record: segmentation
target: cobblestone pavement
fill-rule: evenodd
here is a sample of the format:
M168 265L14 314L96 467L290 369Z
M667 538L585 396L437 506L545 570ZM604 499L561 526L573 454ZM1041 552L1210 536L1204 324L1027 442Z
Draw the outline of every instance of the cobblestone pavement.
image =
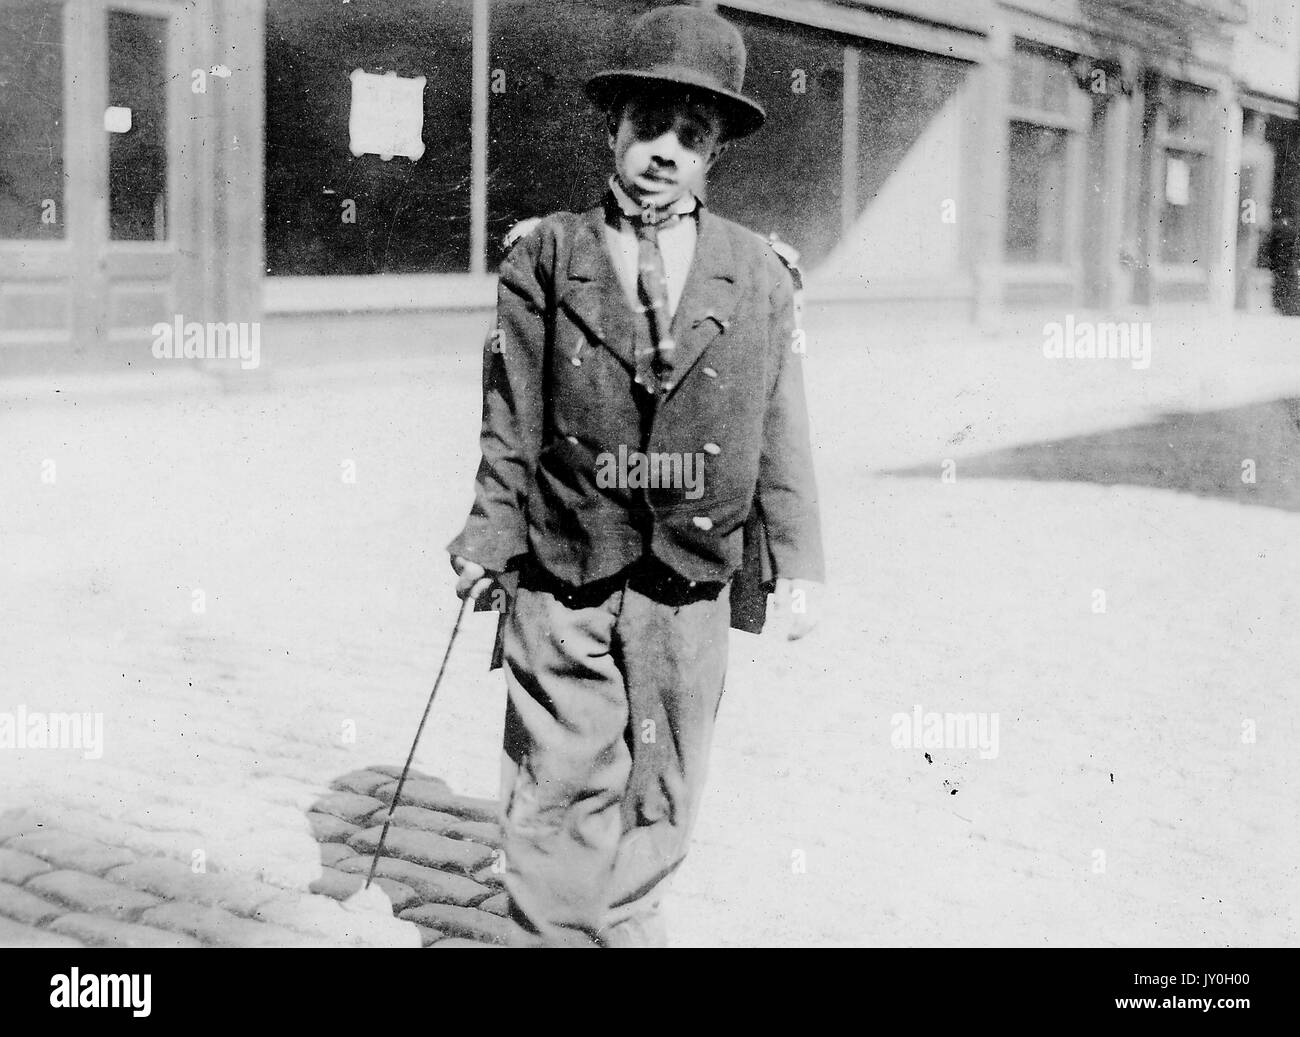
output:
M203 824L195 813L160 805L114 820L88 810L19 808L0 813L0 946L198 947L203 946L307 947L490 947L507 945L511 934L499 872L500 833L495 802L455 795L443 781L413 771L395 811L374 880L391 903L391 917L366 908L346 908L341 904L365 885L383 824L389 817L400 768L377 765L340 776L306 813L306 823L319 848L318 876L302 888L271 869L210 870L201 849Z
M883 328L845 310L812 314L809 375L831 574L823 626L805 643L736 635L698 834L667 909L677 945L1226 945L1297 942L1295 829L1300 518L1293 510L1296 445L1271 402L1300 395L1294 322L1249 320L1227 329L1159 324L1150 371L1100 362L1046 363L1032 336L985 339L966 329ZM0 945L494 945L506 932L492 855L504 688L486 669L494 619L468 619L398 812L380 876L397 918L347 912L338 901L359 886L455 614L444 547L465 515L476 457L477 346L400 369L281 373L269 338L262 352L272 370L226 392L141 376L111 393L84 381L0 390L0 726L36 712L100 716L103 743L75 748L0 747ZM1121 434L1098 453L1097 436L1250 405L1266 419L1208 423L1217 470L1182 486L1165 453L1195 443ZM997 721L997 750L899 737L915 708ZM1258 495L1205 494L1203 483L1238 479L1244 459L1258 461Z

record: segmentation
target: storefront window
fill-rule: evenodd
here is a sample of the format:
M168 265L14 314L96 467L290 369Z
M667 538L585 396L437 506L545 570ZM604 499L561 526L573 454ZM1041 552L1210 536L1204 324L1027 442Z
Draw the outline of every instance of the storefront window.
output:
M1205 263L1212 197L1211 168L1215 114L1212 93L1186 84L1173 84L1167 94L1166 125L1163 141L1163 188L1160 221L1160 261L1170 264Z
M266 246L271 275L468 272L476 266L473 228L473 17L476 0L350 0L345 4L291 0L267 0ZM805 267L816 267L838 244L846 214L842 209L845 51L856 50L859 58L857 200L859 213L869 205L960 87L967 68L957 61L835 34L796 23L727 9L725 15L743 31L748 49L745 91L765 106L769 118L758 136L735 142L710 175L708 203L713 210L763 233L774 232L799 250ZM488 12L486 105L485 257L489 271L500 261L502 237L516 222L560 210L580 210L598 201L611 167L605 121L584 96L583 85L593 72L616 63L627 23L660 4L654 0L574 0L556 5L524 0L480 0ZM392 74L404 82L425 79L419 158L357 152L349 130L354 70L370 81ZM1035 89L1042 104L1056 104L1060 85L1044 76Z
M1007 195L1006 254L1010 262L1054 264L1066 262L1070 183L1069 164L1072 136L1079 131L1076 91L1066 56L1018 43L1012 66Z
M598 202L612 166L604 119L587 100L582 89L588 76L615 63L622 26L656 5L638 0L597 0L545 5L532 0L493 0L490 6L488 204L488 263L491 268L500 257L500 243L505 233L518 221L560 210L580 210Z
M803 265L810 269L828 255L839 239L841 230L844 40L805 26L727 11L725 16L741 28L749 48L744 90L767 109L767 122L755 137L735 142L730 152L722 157L711 178L710 205L720 213L764 234L773 231L800 251Z
M347 3L268 0L266 46L266 262L271 275L340 275L429 272L469 272L471 264L471 128L472 0L351 0ZM351 152L352 72L416 79L423 75L421 139L425 148L419 158Z
M858 180L856 194L858 211L862 212L870 205L926 131L950 102L965 80L970 67L961 61L881 44L865 43L860 47Z
M1008 195L1007 252L1010 259L1021 261L1046 263L1063 261L1066 211L1068 134L1063 130L1016 122L1011 125Z
M62 4L43 0L0 0L0 239L44 240L61 239L64 235L64 141Z

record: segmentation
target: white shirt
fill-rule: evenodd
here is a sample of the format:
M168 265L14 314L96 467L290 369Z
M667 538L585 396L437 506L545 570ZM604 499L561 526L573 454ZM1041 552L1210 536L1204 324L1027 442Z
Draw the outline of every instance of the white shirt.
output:
M669 320L674 314L681 299L693 259L698 233L697 218L682 218L658 230L658 241L664 264L668 296ZM638 294L638 244L635 229L629 221L621 221L618 229L605 225L605 244L628 299L633 308L640 305ZM612 176L609 185L622 211L629 215L639 215L641 210ZM698 207L694 195L688 194L671 208L670 212L690 212Z

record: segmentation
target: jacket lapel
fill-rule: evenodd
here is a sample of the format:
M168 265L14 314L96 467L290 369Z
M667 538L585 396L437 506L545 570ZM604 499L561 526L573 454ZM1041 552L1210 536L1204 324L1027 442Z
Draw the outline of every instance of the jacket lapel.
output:
M584 212L571 247L563 285L559 286L558 300L590 335L601 342L632 371L636 371L634 318L605 243L603 206ZM699 232L692 264L671 327L677 350L673 368L673 383L678 384L728 324L738 300L733 251L725 223L706 208L700 211Z
M672 333L677 346L672 376L676 387L718 336L726 328L738 302L739 290L736 283L733 252L726 224L706 208L701 210L699 230L694 257L683 293L672 322Z
M632 314L605 242L603 206L598 206L583 213L569 252L569 260L563 283L557 293L559 303L596 339L619 358L631 370L635 370L635 331L632 321Z

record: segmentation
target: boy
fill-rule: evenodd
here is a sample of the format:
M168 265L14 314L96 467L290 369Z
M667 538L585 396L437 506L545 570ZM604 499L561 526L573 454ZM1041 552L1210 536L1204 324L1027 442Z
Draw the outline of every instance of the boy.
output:
M823 562L789 269L763 239L703 207L704 178L730 140L758 129L765 112L742 93L745 53L739 31L717 15L691 6L649 12L630 28L623 67L592 76L586 92L607 113L615 168L604 203L584 213L555 213L523 231L501 267L497 327L485 356L482 452L474 505L464 531L449 547L461 597L479 595L500 578L519 581L502 622L501 647L508 688L503 789L505 877L513 918L532 945L628 946L665 943L659 907L671 875L683 859L699 799L726 667L728 627L759 630L768 587L795 604L791 639L811 630Z

